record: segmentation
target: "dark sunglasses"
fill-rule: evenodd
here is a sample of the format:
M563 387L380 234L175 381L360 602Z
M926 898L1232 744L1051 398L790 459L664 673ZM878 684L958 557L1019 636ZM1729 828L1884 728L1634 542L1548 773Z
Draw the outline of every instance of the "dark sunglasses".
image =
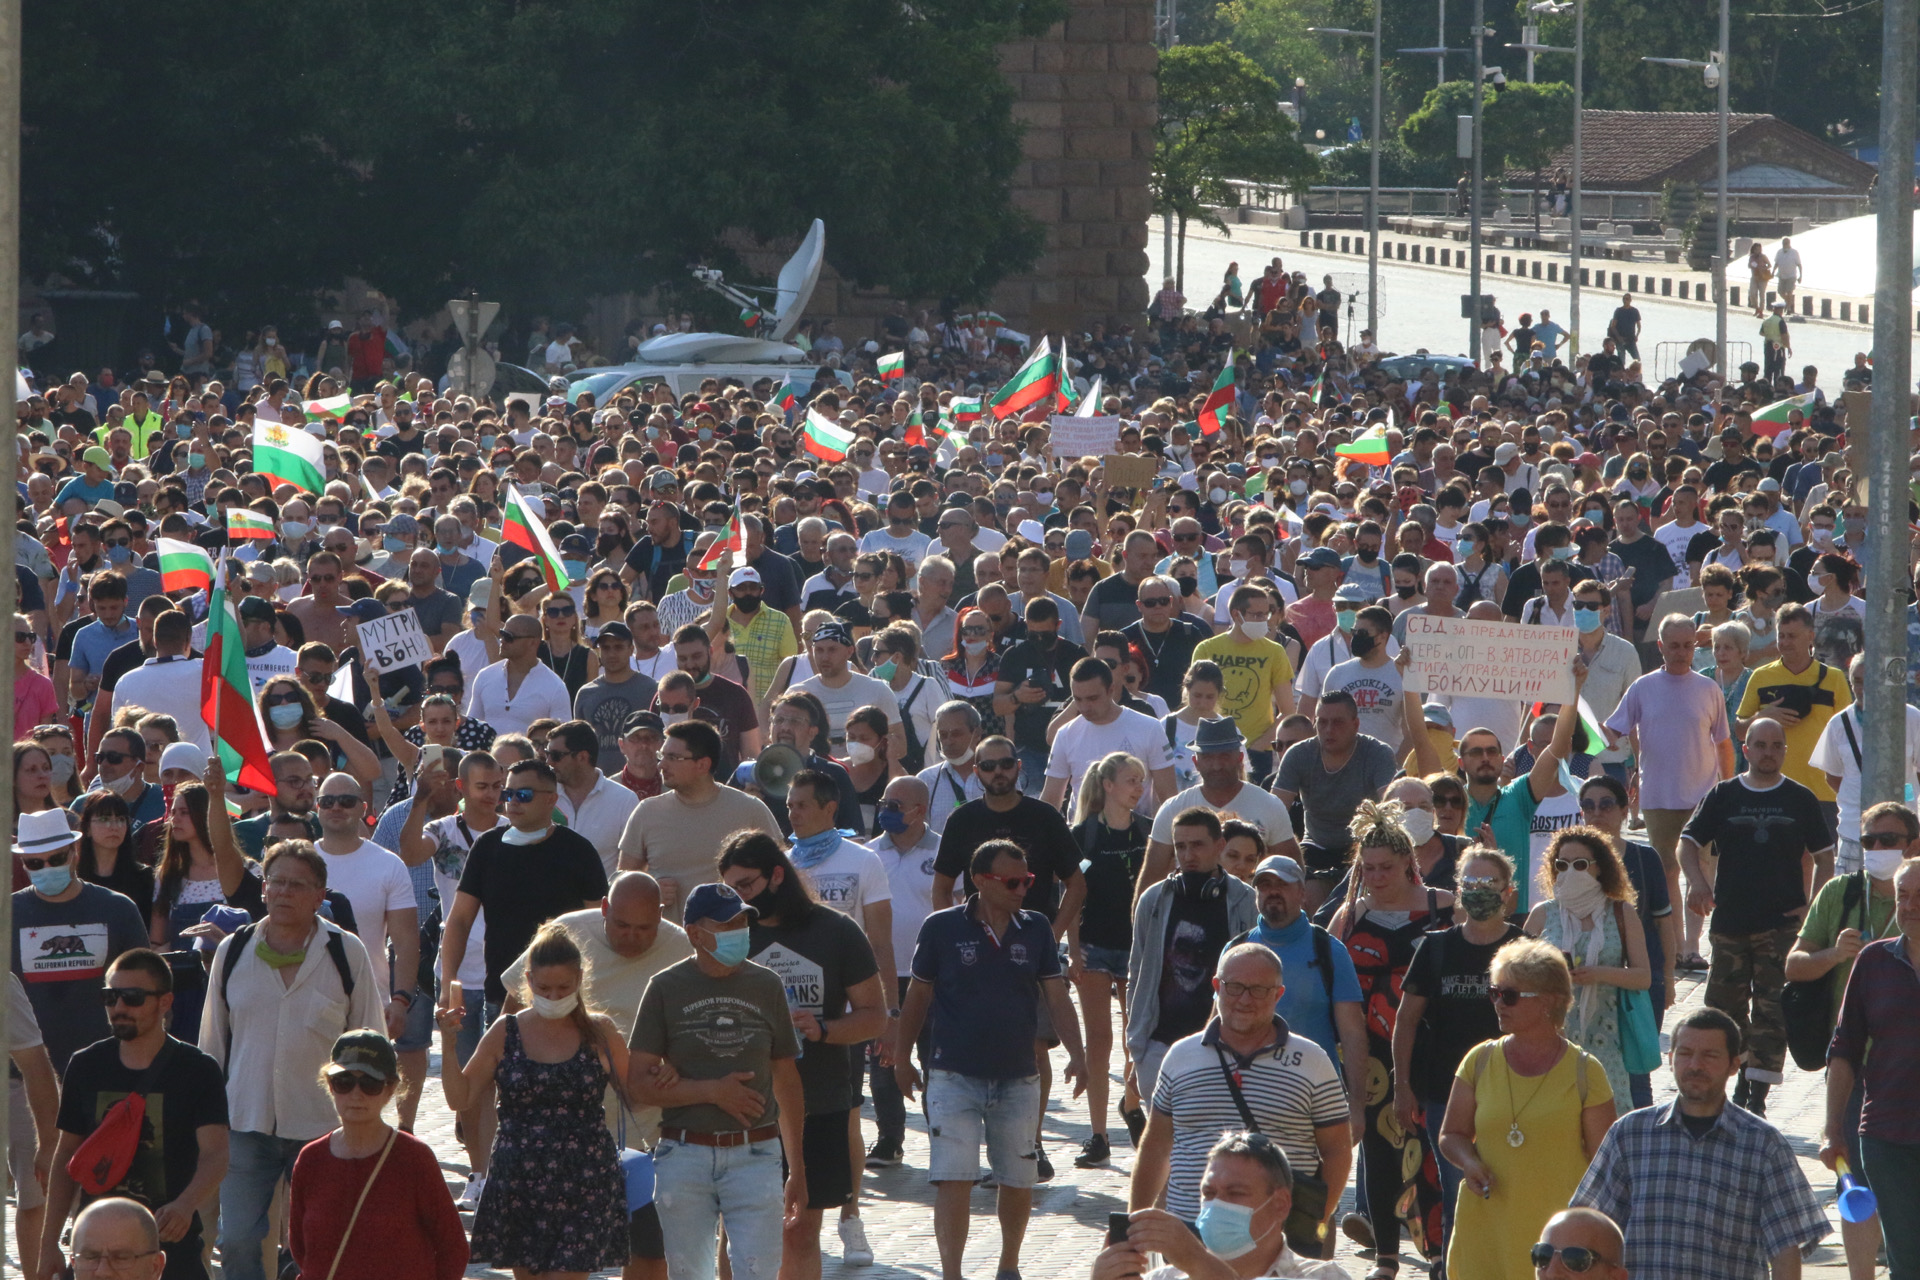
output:
M298 693L284 693L264 696L261 701L263 706L271 707L278 705L297 704L303 701Z
M1139 597L1138 603L1140 607L1164 607L1170 605L1172 601L1172 596Z
M32 632L15 632L15 639L16 643L32 643L36 638Z
M519 635L502 628L497 633L498 642L503 644L515 642L521 640L538 638L533 635Z
M1860 838L1859 843L1863 849L1894 848L1903 848L1908 842L1908 837L1902 833L1879 832L1881 833L1864 833Z
M362 798L356 795L334 795L318 797L315 802L317 808L326 809L336 808L349 809L356 807L362 803Z
M1433 795L1432 802L1436 809L1441 808L1465 808L1466 804L1464 797L1454 797L1437 793Z
M128 753L112 750L102 750L97 753L97 758L100 762L113 765L117 765L142 758Z
M975 767L978 772L996 772L1019 768L1019 763L1017 759L1010 757L992 760L976 760Z
M357 1087L366 1096L378 1096L386 1087L386 1082L353 1071L337 1071L329 1074L327 1078L328 1086L332 1093L343 1096L349 1094Z
M23 857L20 860L22 867L28 872L38 871L48 867L58 867L66 865L72 856L72 850L63 850L49 855L45 858Z
M298 674L300 679L305 683L317 687L329 685L333 678L332 673L323 672L305 669L299 669Z
M161 993L138 988L121 988L108 986L100 991L102 1006L109 1008L122 1003L132 1008L139 1008L144 1006L150 998L156 997Z
M554 792L528 787L502 789L501 796L504 801L511 801L525 804L533 802L536 797L543 794L552 795Z
M546 617L567 617L576 615L576 609L570 607L548 607L543 610Z
M1538 998L1542 993L1521 991L1512 988L1500 987L1490 987L1488 992L1489 1000L1509 1008L1517 1006L1520 1000L1527 998Z
M1611 1263L1597 1252L1584 1247L1572 1246L1557 1248L1545 1242L1532 1245L1529 1255L1530 1260L1535 1269L1543 1271L1551 1265L1554 1257L1557 1253L1568 1271L1578 1274L1587 1272L1597 1264Z
M1618 807L1618 801L1613 797L1608 795L1594 798L1584 798L1579 801L1580 808L1587 812L1602 812Z
M462 686L458 681L449 683L432 683L428 687L431 694L440 694L457 697L462 692Z

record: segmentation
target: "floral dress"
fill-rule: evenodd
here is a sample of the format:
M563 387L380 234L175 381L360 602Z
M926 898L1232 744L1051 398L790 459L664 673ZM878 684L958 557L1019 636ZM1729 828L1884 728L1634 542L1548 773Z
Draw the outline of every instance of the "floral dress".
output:
M1591 1054L1604 1066L1614 1098L1631 1097L1618 1020L1618 987L1600 983L1576 987L1564 1030L1565 1037ZM1547 906L1541 939L1574 957L1575 963L1612 967L1626 967L1625 951L1612 902L1597 911L1602 937L1597 959L1587 959L1593 928L1584 928L1550 901Z
M527 1057L520 1037L518 1016L508 1015L501 1061L495 1072L499 1119L488 1177L475 1218L470 1250L473 1260L498 1268L511 1267L537 1272L592 1271L623 1266L628 1252L624 1183L612 1137L605 1126L603 1099L610 1078L598 1052L584 1041L573 1057L559 1063L540 1063Z

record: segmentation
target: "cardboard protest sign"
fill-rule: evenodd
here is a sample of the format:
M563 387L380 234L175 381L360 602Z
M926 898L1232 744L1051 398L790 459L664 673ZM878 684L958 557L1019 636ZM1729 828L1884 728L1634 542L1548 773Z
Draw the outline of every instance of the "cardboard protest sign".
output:
M1144 489L1150 486L1158 475L1161 463L1150 455L1123 455L1110 453L1103 455L1102 462L1107 483L1112 488Z
M1063 467L1084 456L1098 456L1114 451L1117 447L1121 419L1113 416L1078 417L1056 414L1049 419L1049 437L1056 466Z
M1422 694L1508 698L1528 702L1566 703L1574 697L1572 665L1578 634L1575 628L1532 625L1408 614L1404 616L1411 665L1405 679L1405 689Z
M358 643L366 664L380 674L411 666L422 665L434 655L413 609L403 611L360 623L358 627Z

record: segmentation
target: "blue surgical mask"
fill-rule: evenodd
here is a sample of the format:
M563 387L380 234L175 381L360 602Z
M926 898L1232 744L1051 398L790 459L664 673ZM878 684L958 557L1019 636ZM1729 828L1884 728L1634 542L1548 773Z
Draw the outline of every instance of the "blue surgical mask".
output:
M713 933L713 957L717 963L730 968L745 962L748 957L750 945L750 929L738 929Z
M175 425L175 432L178 437L184 439L192 437L194 428L192 422L183 422Z
M1559 561L1572 560L1576 550L1570 545L1564 545L1552 549L1552 558Z
M45 866L38 870L29 871L28 876L33 889L46 896L57 896L69 887L73 876L73 869L70 858L68 863L58 866Z
M882 808L877 811L875 821L880 830L889 834L895 834L905 831L909 825L906 820L902 811L895 809Z
M483 450L492 450L495 446L497 436L491 435L481 435L478 442Z
M197 470L205 467L205 454L196 452L188 454L188 464L190 470Z
M1240 1257L1254 1250L1258 1242L1250 1229L1256 1209L1216 1199L1207 1201L1202 1207L1195 1225L1207 1250L1226 1261Z
M281 703L268 708L268 718L274 727L282 729L294 728L301 723L305 709L297 703Z
M562 561L564 569L569 578L577 581L585 578L588 570L588 565L586 561L567 559Z
M435 547L437 554L443 557L451 557L461 554L461 550L458 546L437 542Z
M132 552L130 547L115 545L108 548L107 557L110 563L121 565L128 563L132 558Z
M1592 607L1575 604L1574 609L1574 617L1578 630L1583 633L1591 633L1600 629L1601 624L1600 609L1596 606Z
M897 670L897 663L891 659L886 662L874 667L870 673L873 678L884 682L892 680Z
M1339 629L1346 632L1350 632L1355 624L1357 617L1357 610L1336 610L1336 621Z

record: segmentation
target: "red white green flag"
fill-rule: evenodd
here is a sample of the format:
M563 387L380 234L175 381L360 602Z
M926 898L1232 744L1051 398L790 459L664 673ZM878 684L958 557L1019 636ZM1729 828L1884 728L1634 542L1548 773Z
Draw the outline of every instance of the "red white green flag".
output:
M526 498L514 484L504 485L506 497L503 509L503 540L530 552L539 563L550 591L556 593L567 589L571 580L542 520L534 514Z
M1817 392L1809 392L1803 395L1791 396L1767 405L1753 412L1751 416L1757 434L1771 438L1776 436L1788 426L1790 413L1797 410L1804 415L1813 409L1817 396Z
M163 591L168 593L189 589L199 590L209 588L212 582L213 562L207 551L192 543L173 539L159 538L157 543Z
M229 781L277 797L277 786L269 764L269 741L254 701L238 615L225 590L226 558L224 554L214 573L205 636L201 694L203 718L209 728L212 744Z
M728 551L733 552L736 563L744 563L746 542L745 529L740 513L736 510L725 529L722 537L718 538L698 562L697 568L703 571L714 568Z
M1236 372L1232 352L1196 417L1203 436L1212 436L1220 431L1233 404L1235 392Z
M300 407L308 417L330 417L337 420L343 418L352 407L352 395L349 393L329 398L304 401ZM409 399L402 395L401 399Z
M1340 457L1371 466L1385 466L1390 460L1389 446L1384 423L1377 423L1357 439L1336 446L1335 454Z
M229 541L250 539L271 540L277 536L271 520L266 516L246 508L236 507L227 510L225 514Z
M946 415L956 429L964 428L979 420L984 415L983 400L979 397L951 400L946 407Z
M905 352L897 352L880 356L875 365L882 381L905 378Z
M1049 339L1043 339L1009 382L1002 386L986 404L986 411L997 420L1020 414L1036 405L1049 406L1057 404L1062 380L1059 359Z
M252 443L252 464L254 472L310 493L319 494L325 485L322 441L301 426L256 420Z
M824 462L838 462L844 460L854 444L855 436L813 408L809 408L800 441L801 445L808 453Z

